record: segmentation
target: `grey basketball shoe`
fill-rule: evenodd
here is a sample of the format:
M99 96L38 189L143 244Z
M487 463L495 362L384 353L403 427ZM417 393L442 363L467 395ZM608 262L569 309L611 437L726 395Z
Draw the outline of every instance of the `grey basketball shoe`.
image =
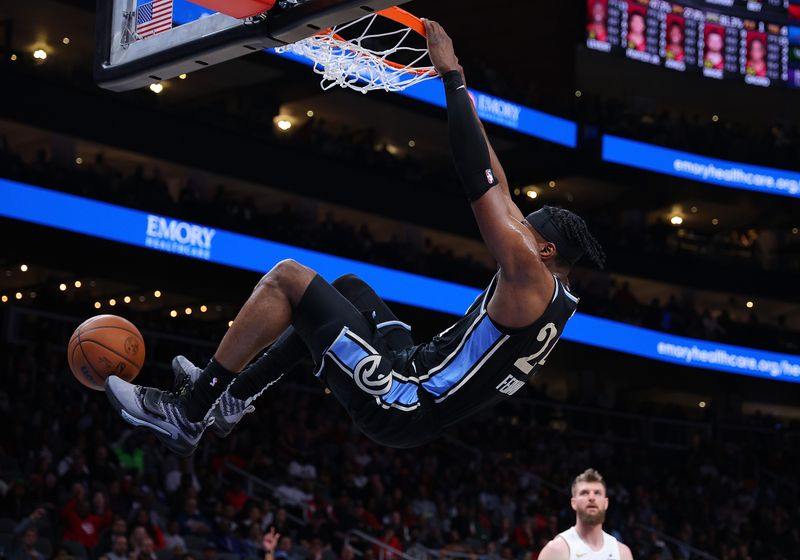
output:
M105 383L105 392L112 406L126 422L134 426L151 430L165 446L177 454L187 456L194 452L206 428L214 422L214 418L209 414L200 421L191 421L186 417L185 404L190 386L186 383L180 387L180 391L164 391L154 388L135 385L115 376L109 376Z

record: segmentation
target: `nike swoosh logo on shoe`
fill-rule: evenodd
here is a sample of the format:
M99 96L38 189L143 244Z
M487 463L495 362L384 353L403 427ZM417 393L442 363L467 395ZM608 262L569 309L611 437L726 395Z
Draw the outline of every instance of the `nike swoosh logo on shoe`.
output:
M149 428L154 430L173 439L177 439L175 436L166 430L155 424L135 417L131 415L126 411L123 408L120 412L122 417L130 424L136 426Z

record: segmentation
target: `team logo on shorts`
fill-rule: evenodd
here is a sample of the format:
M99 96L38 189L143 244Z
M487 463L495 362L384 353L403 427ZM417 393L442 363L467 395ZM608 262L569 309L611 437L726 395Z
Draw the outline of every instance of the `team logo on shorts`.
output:
M379 355L369 355L358 362L353 373L353 377L356 384L360 389L369 394L377 396L381 396L387 394L391 389L393 382L393 378L391 364Z

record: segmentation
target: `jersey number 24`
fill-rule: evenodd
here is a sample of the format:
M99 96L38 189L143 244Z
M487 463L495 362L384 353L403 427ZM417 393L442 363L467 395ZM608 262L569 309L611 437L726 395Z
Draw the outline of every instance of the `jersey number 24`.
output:
M553 322L545 325L536 337L538 342L543 342L542 347L535 353L527 357L521 358L515 361L515 366L527 376L538 366L545 364L547 358L555 346L555 341L558 336L558 330Z

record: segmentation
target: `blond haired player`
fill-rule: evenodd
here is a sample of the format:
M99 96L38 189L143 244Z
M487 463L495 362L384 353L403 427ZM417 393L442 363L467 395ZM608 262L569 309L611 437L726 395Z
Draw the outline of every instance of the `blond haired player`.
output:
M606 492L606 485L601 474L593 469L588 469L576 477L572 485L571 507L576 513L576 522L573 527L561 533L546 545L539 555L538 560L634 560L630 548L602 529L609 502Z

